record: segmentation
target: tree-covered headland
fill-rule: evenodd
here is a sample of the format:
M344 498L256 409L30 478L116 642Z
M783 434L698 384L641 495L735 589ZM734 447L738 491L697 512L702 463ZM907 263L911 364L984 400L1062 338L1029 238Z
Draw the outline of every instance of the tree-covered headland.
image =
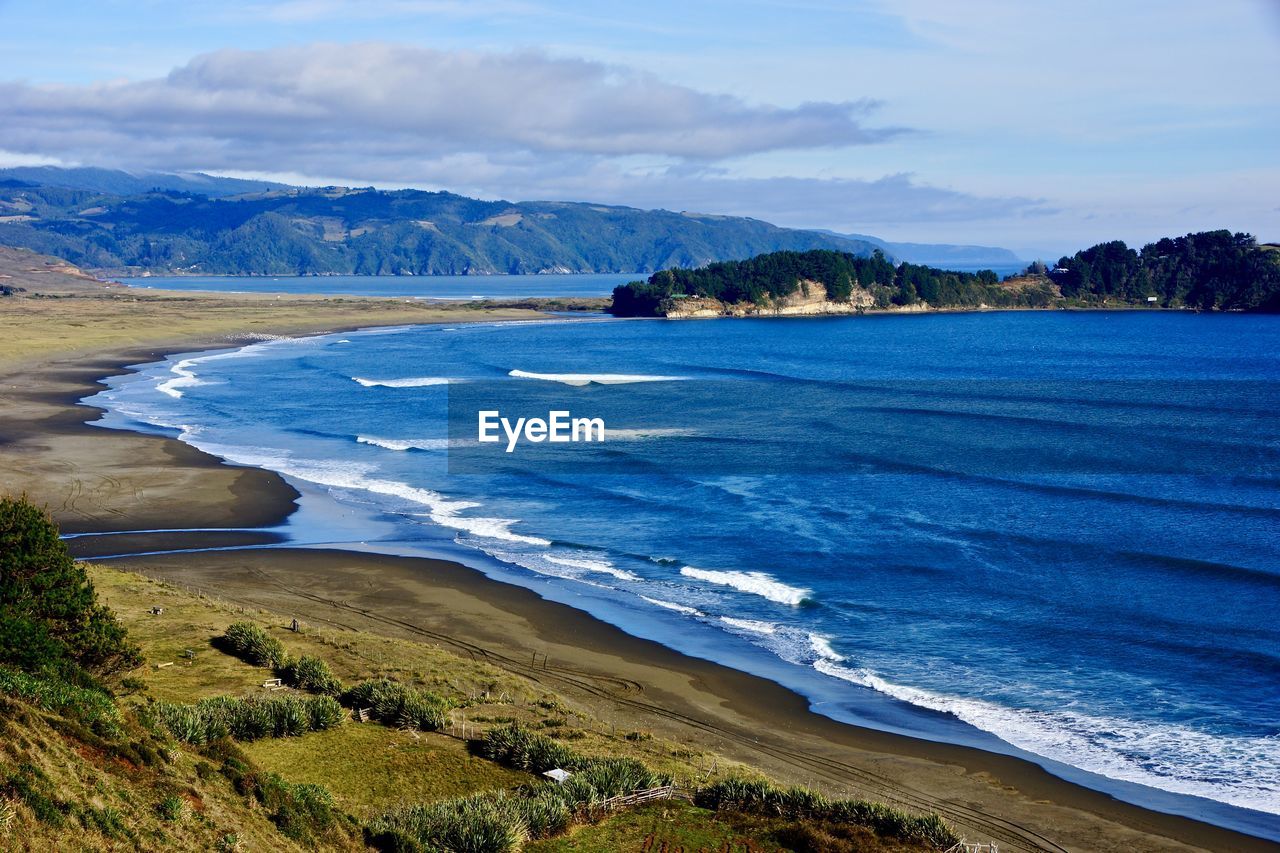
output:
M827 250L773 252L741 261L718 262L695 269L671 268L654 273L646 282L633 282L614 289L612 311L616 316L661 316L675 309L680 300L690 298L716 300L725 305L767 305L797 293L810 282L822 284L832 302L856 301L882 309L897 307L960 308L984 307L1025 308L1141 305L1206 310L1280 312L1280 250L1258 244L1252 236L1223 230L1163 239L1136 251L1119 241L1100 244L1060 260L1052 271L1036 263L1021 275L1001 281L993 271L957 272L906 263L895 265L878 251L867 257Z

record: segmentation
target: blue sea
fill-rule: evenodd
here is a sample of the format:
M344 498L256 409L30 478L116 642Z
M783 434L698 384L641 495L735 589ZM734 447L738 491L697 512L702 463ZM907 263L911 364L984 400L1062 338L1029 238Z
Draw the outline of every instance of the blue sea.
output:
M1058 774L1134 802L1280 839L1280 318L1157 312L1010 312L808 319L683 322L596 318L386 329L257 343L231 350L184 354L115 379L89 403L109 410L101 425L166 433L230 461L279 471L305 495L286 533L295 544L449 556L673 648L762 675L804 693L819 713L868 726L1029 757ZM606 422L604 443L480 443L476 413L484 407L521 416L559 408Z

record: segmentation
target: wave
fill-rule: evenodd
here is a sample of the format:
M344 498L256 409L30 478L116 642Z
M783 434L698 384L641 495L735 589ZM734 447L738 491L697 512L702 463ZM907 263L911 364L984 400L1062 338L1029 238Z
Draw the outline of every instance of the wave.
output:
M760 596L775 602L793 606L799 605L813 593L810 589L790 586L781 582L764 572L752 571L715 571L686 566L680 569L681 575L719 585L731 587L743 592Z
M255 335L251 337L256 342L228 351L219 351L204 355L179 360L168 367L169 373L173 374L173 378L159 383L155 386L158 391L177 400L183 397L182 388L197 386L203 383L193 369L197 365L209 362L240 358L253 355L261 351L268 344L294 343L298 339L275 336L263 336Z
M826 636L814 633L809 633L808 638L811 649L817 655L819 659L831 662L841 662L845 660L845 657L834 650L830 643L830 638Z
M701 435L697 430L683 428L608 428L606 434L606 441L631 440L642 440L673 437L688 437Z
M701 617L706 615L694 607L645 596L640 594L640 598L649 603L659 607L692 616Z
M446 385L460 380L438 377L416 377L382 380L359 377L351 377L352 380L365 387L376 387L407 388Z
M620 579L630 581L641 581L640 577L631 572L616 567L608 561L597 559L573 558L558 557L547 555L542 558L553 564L571 568L576 568L591 572L608 574Z
M766 622L767 621L743 619L721 616L720 621L734 628L756 634L771 635L776 633L779 627L776 623Z
M556 382L572 386L586 386L592 384L623 384L649 382L682 381L688 378L683 376L645 375L640 374L578 373L536 373L514 369L507 374L512 377Z
M170 371L175 377L157 385L156 390L176 399L181 398L183 394L181 388L199 385L200 381L197 376L191 368L198 363L199 359L184 359L170 367Z
M482 539L550 547L551 541L542 538L515 533L511 528L521 520L461 515L467 510L481 507L477 502L452 499L440 493L401 482L368 476L370 467L330 461L293 458L290 452L271 448L220 445L200 442L187 433L180 440L235 464L264 468L329 488L356 490L399 499L426 508L426 513L405 513L425 516L438 525Z
M870 670L844 667L822 657L812 664L818 672L886 694L909 704L952 715L1019 748L1109 778L1132 782L1179 794L1203 797L1250 809L1280 815L1280 755L1276 737L1214 735L1174 724L1143 722L1064 711L1043 711L1006 707L990 701L957 697L889 682Z
M380 438L360 435L355 439L358 443L371 445L394 451L421 450L447 450L450 446L450 439L408 439L404 440Z

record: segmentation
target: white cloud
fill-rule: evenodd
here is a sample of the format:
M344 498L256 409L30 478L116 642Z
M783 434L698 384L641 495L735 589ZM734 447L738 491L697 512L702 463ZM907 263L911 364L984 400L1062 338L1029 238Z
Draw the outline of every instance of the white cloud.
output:
M874 180L744 174L744 157L772 152L839 147L847 152L904 132L865 124L876 105L872 101L812 102L783 108L679 86L622 66L529 53L442 51L371 42L353 45L322 44L257 51L226 50L200 55L161 78L76 85L0 84L0 121L8 130L1 144L8 159L37 157L125 168L277 175L320 183L435 188L488 198L581 200L754 216L795 225L872 229L888 223L978 221L1040 209L1040 202L1023 198L984 198L918 184L905 174Z
M712 160L765 151L872 144L902 132L896 129L867 127L865 119L875 108L873 101L813 102L791 107L749 104L739 98L702 92L623 67L532 53L477 53L369 43L353 45L324 44L257 51L223 50L199 56L161 79L79 85L0 84L0 120L7 128L5 147L11 150L81 158L88 152L137 153L150 167L259 168L288 157L303 172L332 158L440 156L468 152L611 155L651 154L686 159Z

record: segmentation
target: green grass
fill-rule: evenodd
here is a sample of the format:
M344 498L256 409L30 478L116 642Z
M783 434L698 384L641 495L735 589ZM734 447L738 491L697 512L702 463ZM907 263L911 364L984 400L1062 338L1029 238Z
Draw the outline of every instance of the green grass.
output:
M678 800L668 800L622 812L598 824L579 827L565 836L533 842L524 847L525 853L593 853L604 851L656 853L661 850L722 851L762 853L787 849L766 838L770 827L740 821L732 823L721 819L714 813Z
M342 807L359 817L395 801L427 802L496 789L505 789L533 781L531 776L470 755L462 741L438 734L411 735L373 723L349 724L339 729L309 734L304 737L257 741L241 747L260 766L294 781L325 784Z

